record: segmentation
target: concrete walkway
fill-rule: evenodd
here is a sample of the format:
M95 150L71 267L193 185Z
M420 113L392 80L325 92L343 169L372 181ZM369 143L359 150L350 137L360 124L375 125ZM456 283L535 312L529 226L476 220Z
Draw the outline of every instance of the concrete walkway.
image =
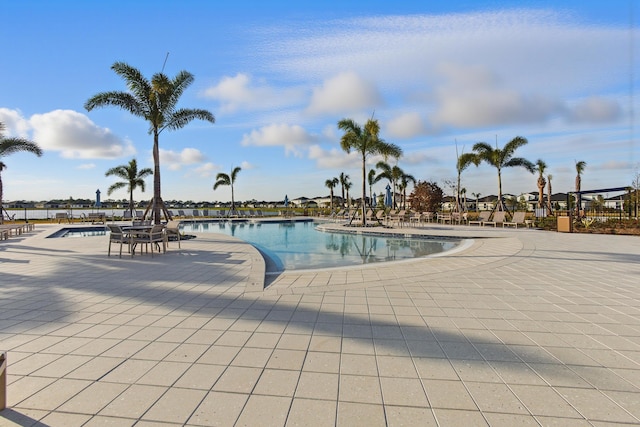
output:
M108 237L46 239L61 226L38 226L34 232L0 242L0 350L8 351L8 408L0 413L0 426L332 426L594 426L639 425L640 419L640 241L639 237L567 234L540 231L434 225L416 230L404 228L402 232L472 238L463 249L441 256L414 261L266 276L263 259L252 246L222 235L204 234L170 247L167 255L106 256Z

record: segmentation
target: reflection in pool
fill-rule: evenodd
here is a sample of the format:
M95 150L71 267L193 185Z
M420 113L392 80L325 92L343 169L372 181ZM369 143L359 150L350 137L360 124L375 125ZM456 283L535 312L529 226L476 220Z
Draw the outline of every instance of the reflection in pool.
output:
M459 240L422 238L410 238L376 235L324 232L317 230L314 222L255 223L251 222L200 222L196 223L183 223L182 228L184 232L203 232L222 233L237 237L250 243L256 247L266 256L268 272L350 266L371 263L409 259L431 255L452 249L458 244Z

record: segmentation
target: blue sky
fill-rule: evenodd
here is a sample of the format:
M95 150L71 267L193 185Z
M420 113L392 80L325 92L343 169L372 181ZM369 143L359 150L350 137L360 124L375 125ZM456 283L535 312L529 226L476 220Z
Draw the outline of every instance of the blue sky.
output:
M587 161L582 189L608 188L629 185L640 168L638 129L640 74L639 5L632 0L602 1L336 1L291 3L287 1L114 1L106 2L64 1L2 1L2 65L0 69L0 121L8 125L4 136L23 136L38 142L45 151L41 158L22 153L4 157L4 199L94 198L96 188L105 193L114 180L104 176L106 170L136 158L140 167L152 167L152 139L143 120L113 107L86 112L82 105L97 92L126 89L124 83L109 67L120 60L140 69L147 78L160 71L169 51L164 72L171 77L182 69L194 73L195 81L182 97L179 107L208 109L216 116L216 124L195 121L181 130L160 134L162 192L164 200L231 200L229 187L212 188L217 174L242 166L235 188L236 200L272 200L329 195L324 181L345 172L351 177L354 197L359 195L361 183L359 159L340 150L338 120L349 117L362 124L374 113L381 126L381 137L400 146L404 152L397 165L418 179L436 181L446 189L445 180L455 180L456 148L467 153L478 140L501 146L517 135L530 140L517 154L532 161L543 158L553 179L554 192L573 190L576 160ZM497 171L485 164L465 170L462 179L466 193L497 194ZM503 172L503 192L516 193L536 190L536 177L523 170L508 169ZM147 180L147 191L133 194L137 200L152 197L152 179ZM113 193L112 198L127 198L126 191ZM379 193L387 183L381 182L373 189Z

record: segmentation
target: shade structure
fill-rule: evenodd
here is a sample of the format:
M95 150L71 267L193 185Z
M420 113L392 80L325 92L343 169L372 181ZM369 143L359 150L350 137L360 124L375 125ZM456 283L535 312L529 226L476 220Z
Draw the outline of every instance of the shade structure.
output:
M393 202L391 192L391 186L388 184L387 183L386 190L384 201L385 206L390 207L392 206Z

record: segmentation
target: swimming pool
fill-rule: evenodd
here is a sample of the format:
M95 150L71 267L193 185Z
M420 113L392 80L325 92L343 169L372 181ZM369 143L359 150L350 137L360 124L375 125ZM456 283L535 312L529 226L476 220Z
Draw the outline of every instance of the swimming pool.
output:
M239 238L250 243L261 251L265 257L268 273L279 272L286 270L296 270L351 266L371 263L402 260L428 256L452 249L459 244L459 240L445 239L420 238L344 233L324 232L316 229L316 222L290 222L268 223L243 221L243 222L189 222L181 224L182 232L222 233Z
M106 226L84 226L82 227L65 227L50 235L46 238L74 238L81 237L98 236L102 236L106 235L108 230Z

